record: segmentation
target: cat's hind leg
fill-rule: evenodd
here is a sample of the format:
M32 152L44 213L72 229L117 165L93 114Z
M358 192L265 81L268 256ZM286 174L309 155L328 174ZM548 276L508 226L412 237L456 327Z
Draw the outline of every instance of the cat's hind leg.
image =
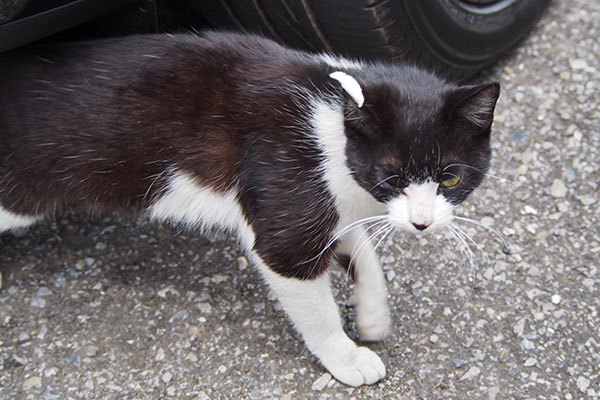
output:
M385 376L385 367L379 356L367 348L357 346L344 332L341 318L330 287L329 276L326 272L314 279L304 280L283 277L270 269L257 255L253 254L254 260L265 279L275 294L296 328L301 334L308 348L334 377L347 385L356 386L375 383Z
M18 228L26 227L33 224L42 218L38 216L34 216L18 214L9 211L4 208L0 204L0 232L6 231Z
M387 290L384 275L375 250L365 230L359 227L348 233L341 239L336 251L349 257L351 261L349 267L355 280L356 310L357 314L356 325L361 339L367 341L375 341L382 340L389 334L391 323L390 311L387 301Z

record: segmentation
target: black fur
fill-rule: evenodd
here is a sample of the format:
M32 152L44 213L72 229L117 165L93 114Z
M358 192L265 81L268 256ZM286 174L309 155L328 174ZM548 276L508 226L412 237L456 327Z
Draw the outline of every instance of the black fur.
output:
M0 57L0 205L16 214L43 215L58 207L72 206L90 210L146 210L164 194L169 169L174 166L221 193L236 188L246 218L256 233L255 250L279 274L305 279L316 277L327 268L336 246L320 254L330 240L339 217L320 167L323 158L310 127L310 96L344 107L348 165L358 183L382 203L399 194L408 183L432 179L439 182L449 173L460 173L464 179L456 187L439 190L454 203L460 203L480 182L489 164L489 137L492 115L499 88L497 84L459 88L413 67L376 65L349 71L363 87L366 103L359 109L330 75L336 69L319 58L284 48L271 41L252 36L208 32L199 37L191 35L148 35L23 50Z

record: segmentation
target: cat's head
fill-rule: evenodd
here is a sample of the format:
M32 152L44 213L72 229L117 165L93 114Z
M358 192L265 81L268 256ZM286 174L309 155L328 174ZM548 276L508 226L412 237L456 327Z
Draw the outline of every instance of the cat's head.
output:
M499 95L499 83L491 83L474 86L456 86L445 82L428 73L412 68L399 69L385 69L374 76L331 76L340 82L345 92L344 123L347 140L346 151L347 162L355 180L377 200L386 204L390 221L397 227L409 231L432 231L449 224L455 206L460 203L481 183L490 163L490 133L495 105Z

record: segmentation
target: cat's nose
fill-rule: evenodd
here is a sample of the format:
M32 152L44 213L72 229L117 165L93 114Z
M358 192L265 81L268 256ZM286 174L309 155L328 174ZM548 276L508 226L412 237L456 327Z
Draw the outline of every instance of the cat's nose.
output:
M422 231L426 229L429 225L430 224L425 224L413 223L413 225L417 230Z

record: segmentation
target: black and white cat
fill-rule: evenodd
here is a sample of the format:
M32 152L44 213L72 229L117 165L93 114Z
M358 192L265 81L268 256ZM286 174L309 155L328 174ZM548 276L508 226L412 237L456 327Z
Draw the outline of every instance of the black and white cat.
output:
M179 222L193 229L216 226L236 232L249 257L275 294L312 353L341 382L354 386L374 383L385 376L385 366L375 352L355 344L344 332L326 271L336 256L354 257L349 265L356 280L357 324L361 340L382 340L391 328L384 277L365 225L386 233L393 231L427 232L442 228L453 219L452 211L482 180L490 162L489 134L499 90L498 83L459 87L414 67L355 62L326 55L311 55L284 48L271 41L253 36L209 32L202 35L149 35L29 49L3 55L0 59L0 231L31 225L56 209L68 206L92 211L133 210L157 220Z

